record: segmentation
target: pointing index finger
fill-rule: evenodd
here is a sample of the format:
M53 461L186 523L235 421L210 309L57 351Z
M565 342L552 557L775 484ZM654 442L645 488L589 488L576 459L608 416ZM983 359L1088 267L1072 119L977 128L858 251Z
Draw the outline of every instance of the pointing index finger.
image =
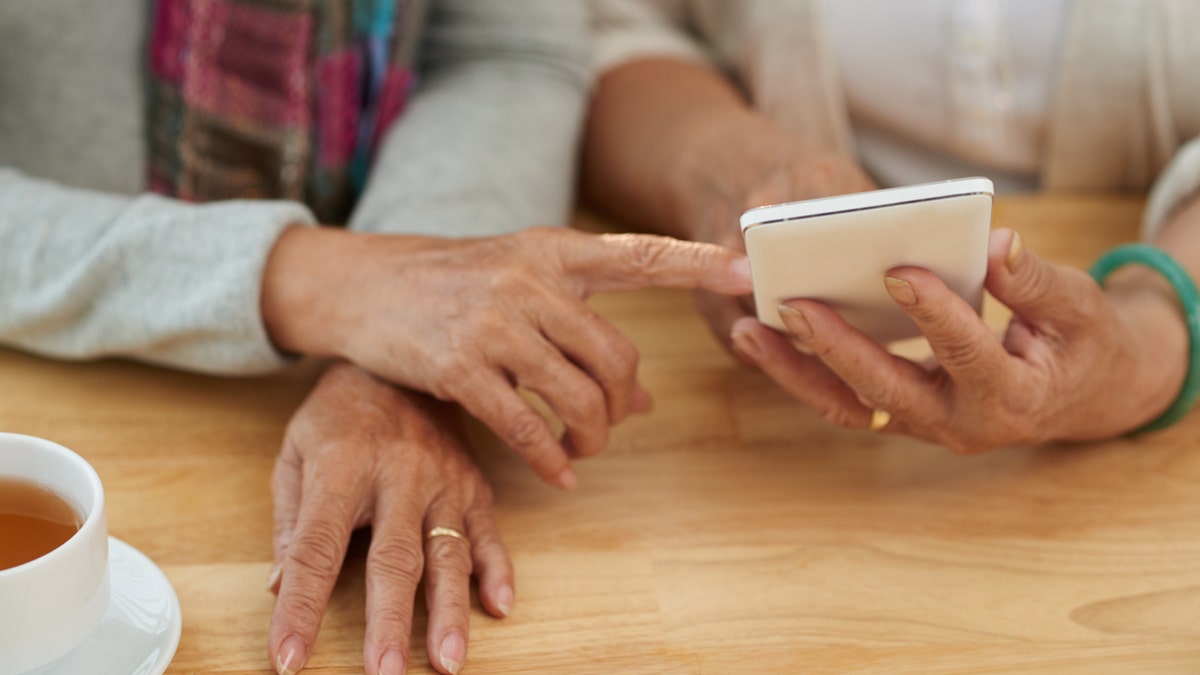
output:
M749 263L744 255L727 248L711 244L684 241L662 236L639 234L608 234L575 239L561 250L567 271L584 279L588 292L620 292L650 287L697 288L730 295L743 295L752 291Z

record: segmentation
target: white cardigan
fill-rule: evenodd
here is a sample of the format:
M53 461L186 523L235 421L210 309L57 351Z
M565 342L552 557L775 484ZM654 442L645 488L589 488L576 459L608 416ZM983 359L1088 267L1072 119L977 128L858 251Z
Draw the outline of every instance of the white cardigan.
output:
M1060 58L1040 178L1041 187L1050 190L1145 190L1154 185L1144 220L1144 233L1150 237L1178 204L1200 188L1200 142L1189 142L1200 136L1200 55L1200 4L1191 0L1074 0ZM599 72L639 57L664 56L709 61L737 79L754 105L779 125L824 147L849 154L854 152L850 123L832 49L822 21L821 0L592 0L593 64Z

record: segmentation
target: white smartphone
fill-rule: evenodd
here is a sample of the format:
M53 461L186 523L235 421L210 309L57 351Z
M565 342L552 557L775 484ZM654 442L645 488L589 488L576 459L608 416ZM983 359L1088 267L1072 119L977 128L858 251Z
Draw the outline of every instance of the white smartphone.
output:
M981 312L994 186L987 178L966 178L753 208L741 215L741 227L752 272L756 309L761 323L785 331L777 309L784 299L805 298L821 301L838 311L847 322L883 344L920 335L918 329L886 292L883 279L887 270L899 266L918 266L932 271L977 311Z

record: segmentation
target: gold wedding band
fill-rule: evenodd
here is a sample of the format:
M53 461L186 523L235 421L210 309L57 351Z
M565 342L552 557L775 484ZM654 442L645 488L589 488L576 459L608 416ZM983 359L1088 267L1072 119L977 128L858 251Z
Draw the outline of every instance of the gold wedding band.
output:
M891 414L885 410L879 409L873 409L871 415L868 429L873 432L879 432L891 422Z
M429 530L425 537L427 541L436 537L443 536L448 536L460 540L469 546L470 542L464 533L452 528L440 526L436 526Z

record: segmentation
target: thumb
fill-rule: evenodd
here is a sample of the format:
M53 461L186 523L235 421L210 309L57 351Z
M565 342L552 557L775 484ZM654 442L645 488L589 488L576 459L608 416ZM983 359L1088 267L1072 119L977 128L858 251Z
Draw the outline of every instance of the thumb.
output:
M1049 263L1027 248L1019 234L1010 229L997 229L991 236L988 255L988 270L985 284L988 291L1023 320L1035 324L1041 323L1068 324L1086 313L1085 300L1094 293L1096 286L1087 272Z
M302 477L299 457L286 440L285 444L276 461L271 481L271 488L273 503L273 551L274 563L267 580L267 589L273 593L277 593L280 586L282 565L295 527L300 502Z
M667 237L641 234L607 234L566 241L568 249L562 251L567 271L584 280L587 292L620 292L652 287L702 289L728 295L744 295L752 291L749 263L744 255L727 248L711 244L684 241Z

